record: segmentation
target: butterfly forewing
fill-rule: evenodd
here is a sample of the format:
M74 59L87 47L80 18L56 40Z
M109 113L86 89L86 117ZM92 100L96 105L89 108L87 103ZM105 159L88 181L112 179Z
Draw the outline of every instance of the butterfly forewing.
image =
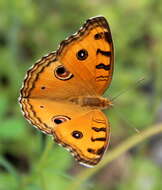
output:
M112 77L113 72L114 56L113 43L111 34L108 23L104 17L95 17L88 20L78 32L78 33L70 37L62 42L57 52L58 59L62 63L73 73L75 78L83 84L89 93L89 95L102 95L105 90L107 89L110 84Z

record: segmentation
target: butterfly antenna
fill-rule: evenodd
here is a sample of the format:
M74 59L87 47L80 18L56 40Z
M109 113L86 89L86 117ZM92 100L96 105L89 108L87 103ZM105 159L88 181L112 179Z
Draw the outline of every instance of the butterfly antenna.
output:
M115 111L120 118L121 119L128 125L132 128L130 129L133 129L136 133L140 134L140 130L135 127L133 123L129 120L127 119L129 118L125 119L122 114L118 111L117 112L116 108L113 107L114 110L115 108Z
M142 82L146 79L143 77L138 80L132 85L122 91L117 95L114 97L110 99L113 103L114 101L115 100L120 96L123 94L127 93L126 92L135 88Z

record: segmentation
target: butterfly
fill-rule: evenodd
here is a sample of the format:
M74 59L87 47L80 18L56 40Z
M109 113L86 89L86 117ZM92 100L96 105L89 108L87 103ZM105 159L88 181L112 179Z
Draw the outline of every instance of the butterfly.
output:
M111 82L113 73L114 55L112 36L107 20L102 16L97 16L87 20L77 32L61 42L57 50L42 58L31 68L28 71L21 90L19 100L25 118L35 127L45 133L53 136L55 141L70 151L78 162L86 166L92 167L99 163L105 151L108 146L110 134L110 125L106 116L101 110L111 107L112 103L107 98L103 98L102 95L109 86Z

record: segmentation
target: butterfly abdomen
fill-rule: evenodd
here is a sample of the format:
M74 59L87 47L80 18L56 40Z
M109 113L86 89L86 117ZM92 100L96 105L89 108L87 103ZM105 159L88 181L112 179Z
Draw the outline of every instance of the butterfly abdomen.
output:
M106 98L94 96L83 96L79 97L73 98L69 101L71 101L84 107L87 106L96 108L105 109L106 109L112 106L112 102L110 101Z

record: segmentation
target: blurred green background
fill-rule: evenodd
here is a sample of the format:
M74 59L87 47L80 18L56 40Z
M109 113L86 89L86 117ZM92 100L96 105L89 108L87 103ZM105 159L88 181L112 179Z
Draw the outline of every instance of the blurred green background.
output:
M125 139L136 133L135 129L142 131L150 126L162 121L162 21L162 1L148 0L138 0L134 1L126 0L89 0L91 1L42 0L0 0L0 190L62 190L67 189L68 185L75 180L75 175L86 169L79 165L66 150L53 143L51 137L48 137L29 125L27 121L22 116L18 102L19 91L27 69L45 54L49 53L57 48L59 42L78 30L85 20L92 16L101 15L106 17L111 27L115 48L115 69L112 84L104 96L114 97L127 88L132 88L117 98L114 103L114 108L106 112L110 120L112 129L111 143L109 149L113 149ZM159 135L142 143L109 164L96 175L93 179L82 186L82 189L101 190L162 190L162 136ZM145 80L136 87L135 83L144 76Z

